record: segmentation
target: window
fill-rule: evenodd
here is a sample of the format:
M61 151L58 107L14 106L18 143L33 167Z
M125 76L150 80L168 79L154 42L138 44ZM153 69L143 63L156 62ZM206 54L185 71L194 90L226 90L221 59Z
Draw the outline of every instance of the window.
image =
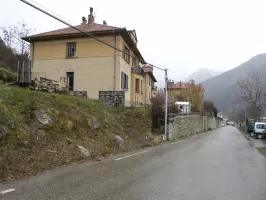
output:
M136 79L135 86L135 91L138 92L139 92L140 88L139 81L139 79Z
M149 85L151 85L151 78L149 76Z
M136 68L136 58L133 57L132 60L132 66L135 66Z
M76 57L76 43L74 42L70 42L72 43L67 43L67 52L65 53L67 53L66 57L70 58L71 57Z
M128 89L128 76L123 72L121 72L121 89Z
M149 99L151 99L151 92L149 92Z
M258 129L265 129L265 125L263 124L257 124L256 127Z
M123 57L126 62L129 63L130 63L130 54L129 56L130 52L129 49L125 44L124 46L123 53Z

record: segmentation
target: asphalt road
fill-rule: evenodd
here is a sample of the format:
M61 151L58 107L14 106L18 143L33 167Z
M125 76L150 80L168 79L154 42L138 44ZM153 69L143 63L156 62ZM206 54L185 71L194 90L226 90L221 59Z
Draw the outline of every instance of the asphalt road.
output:
M252 147L249 143L235 127L225 127L201 134L183 141L159 146L142 150L119 155L108 158L100 162L88 162L80 164L76 164L66 167L43 173L37 176L16 181L7 182L0 184L0 200L39 200L43 199L52 200L65 200L69 199L78 200L142 200L146 199L153 200L266 200L266 159Z

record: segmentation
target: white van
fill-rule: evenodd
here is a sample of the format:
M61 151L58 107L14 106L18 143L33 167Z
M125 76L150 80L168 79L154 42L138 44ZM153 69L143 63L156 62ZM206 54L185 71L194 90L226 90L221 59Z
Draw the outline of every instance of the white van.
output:
M262 122L256 122L254 126L254 136L257 138L262 139L266 134L266 123Z

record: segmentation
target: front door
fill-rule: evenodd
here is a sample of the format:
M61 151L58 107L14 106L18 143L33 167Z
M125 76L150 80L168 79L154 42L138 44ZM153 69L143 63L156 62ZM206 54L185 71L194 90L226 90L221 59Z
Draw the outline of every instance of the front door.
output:
M67 84L69 91L73 91L74 89L74 72L67 72Z

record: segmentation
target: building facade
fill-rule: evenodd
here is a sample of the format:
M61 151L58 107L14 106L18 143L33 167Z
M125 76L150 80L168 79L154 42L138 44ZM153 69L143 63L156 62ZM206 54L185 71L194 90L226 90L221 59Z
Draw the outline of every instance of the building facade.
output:
M146 105L151 104L151 100L154 96L154 92L156 89L154 85L157 81L153 74L153 69L150 65L145 65L141 67L140 66L136 67L132 67L131 84L132 88L131 93L131 104L134 105Z
M125 91L125 103L128 104L133 101L131 92L134 88L132 79L132 67L140 67L140 63L146 63L137 46L137 38L135 29L129 31L125 28L121 28L107 25L106 21L101 24L97 24L93 15L93 10L91 7L88 20L82 16L82 23L75 27L83 31L81 32L71 27L21 38L31 43L30 57L32 70L32 78L43 76L47 78L59 81L66 80L69 91L87 91L88 97L92 99L98 99L99 91ZM111 47L83 33L82 32L88 33L112 46ZM142 90L145 94L150 91ZM143 81L143 88L147 87ZM148 105L149 101L143 101Z

